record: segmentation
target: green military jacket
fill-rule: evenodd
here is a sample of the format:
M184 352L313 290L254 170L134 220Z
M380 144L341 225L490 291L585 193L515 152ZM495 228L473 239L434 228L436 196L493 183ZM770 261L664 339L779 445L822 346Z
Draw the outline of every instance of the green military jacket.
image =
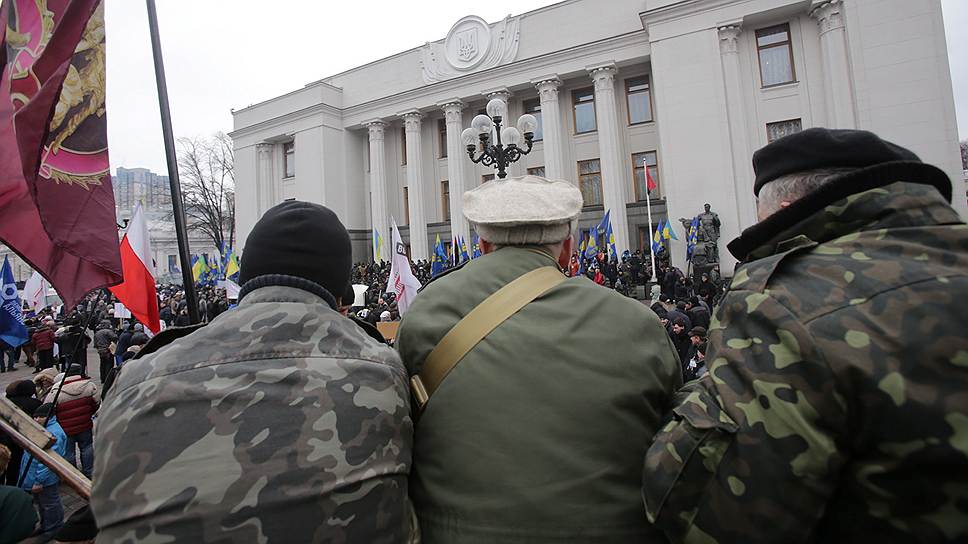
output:
M933 187L909 183L889 183L800 213L801 219L781 226L784 212L766 226L773 232L751 246L746 264L739 268L711 326L707 361L711 361L709 374L683 388L671 421L659 432L645 460L644 495L649 516L676 542L712 543L885 542L895 543L968 542L968 333L968 228Z
M222 314L211 323L145 357L125 363L109 396L103 402L97 423L92 507L100 529L99 541L115 543L183 542L188 543L247 542L280 543L338 542L396 544L407 540L410 528L407 493L412 427L406 373L395 351L371 339L361 328L335 311L335 299L319 287L320 294L287 285L266 285L245 294L238 307ZM289 278L264 275L246 283L242 293L264 278Z
M656 316L645 305L581 278L572 278L554 288L503 323L467 354L436 391L416 425L411 491L425 544L464 544L590 542L603 543L664 542L664 538L650 527L642 510L640 494L641 459L681 379L676 352ZM557 266L553 257L536 249L507 247L477 259L429 284L416 298L403 320L396 343L409 372L414 375L435 345L466 314L495 291L529 271L546 266Z

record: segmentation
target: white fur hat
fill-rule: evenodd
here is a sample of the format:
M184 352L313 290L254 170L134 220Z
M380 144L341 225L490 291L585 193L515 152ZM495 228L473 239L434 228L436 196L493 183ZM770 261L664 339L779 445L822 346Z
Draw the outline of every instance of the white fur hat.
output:
M583 205L582 193L570 182L549 180L541 177L527 175L503 180L493 180L463 194L463 213L483 240L500 245L537 245L557 243L571 236L577 226L577 219Z

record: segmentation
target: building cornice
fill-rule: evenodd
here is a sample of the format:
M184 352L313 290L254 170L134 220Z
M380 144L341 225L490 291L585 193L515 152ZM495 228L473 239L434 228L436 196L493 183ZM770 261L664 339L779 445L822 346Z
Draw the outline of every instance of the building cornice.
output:
M228 133L228 136L233 139L278 126L287 124L320 114L329 114L341 118L343 112L338 108L323 103L319 103L311 106L276 117L259 122ZM328 126L325 122L321 124Z

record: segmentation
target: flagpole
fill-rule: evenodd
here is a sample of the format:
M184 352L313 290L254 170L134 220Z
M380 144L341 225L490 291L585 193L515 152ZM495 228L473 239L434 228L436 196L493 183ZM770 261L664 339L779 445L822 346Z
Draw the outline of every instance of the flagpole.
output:
M178 173L166 80L159 34L155 0L146 0L152 49L161 116L162 127L171 191L174 220L177 239L187 306L191 323L196 324L200 322L197 294L195 290L187 232L185 214Z
M650 280L657 277L656 265L655 260L655 255L653 247L654 234L653 227L653 222L651 208L651 192L647 190L647 208L649 228L649 240L648 247L650 252L651 266L651 275ZM644 164L644 168L648 168L648 164ZM647 296L651 295L647 290L646 295Z

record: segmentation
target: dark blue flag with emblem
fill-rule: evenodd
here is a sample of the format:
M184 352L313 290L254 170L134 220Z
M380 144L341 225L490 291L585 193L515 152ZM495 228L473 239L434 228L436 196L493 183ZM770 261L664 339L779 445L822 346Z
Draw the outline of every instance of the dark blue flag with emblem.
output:
M0 339L11 347L17 347L27 342L28 338L28 332L24 322L21 301L8 258L5 256L2 268L0 272Z

